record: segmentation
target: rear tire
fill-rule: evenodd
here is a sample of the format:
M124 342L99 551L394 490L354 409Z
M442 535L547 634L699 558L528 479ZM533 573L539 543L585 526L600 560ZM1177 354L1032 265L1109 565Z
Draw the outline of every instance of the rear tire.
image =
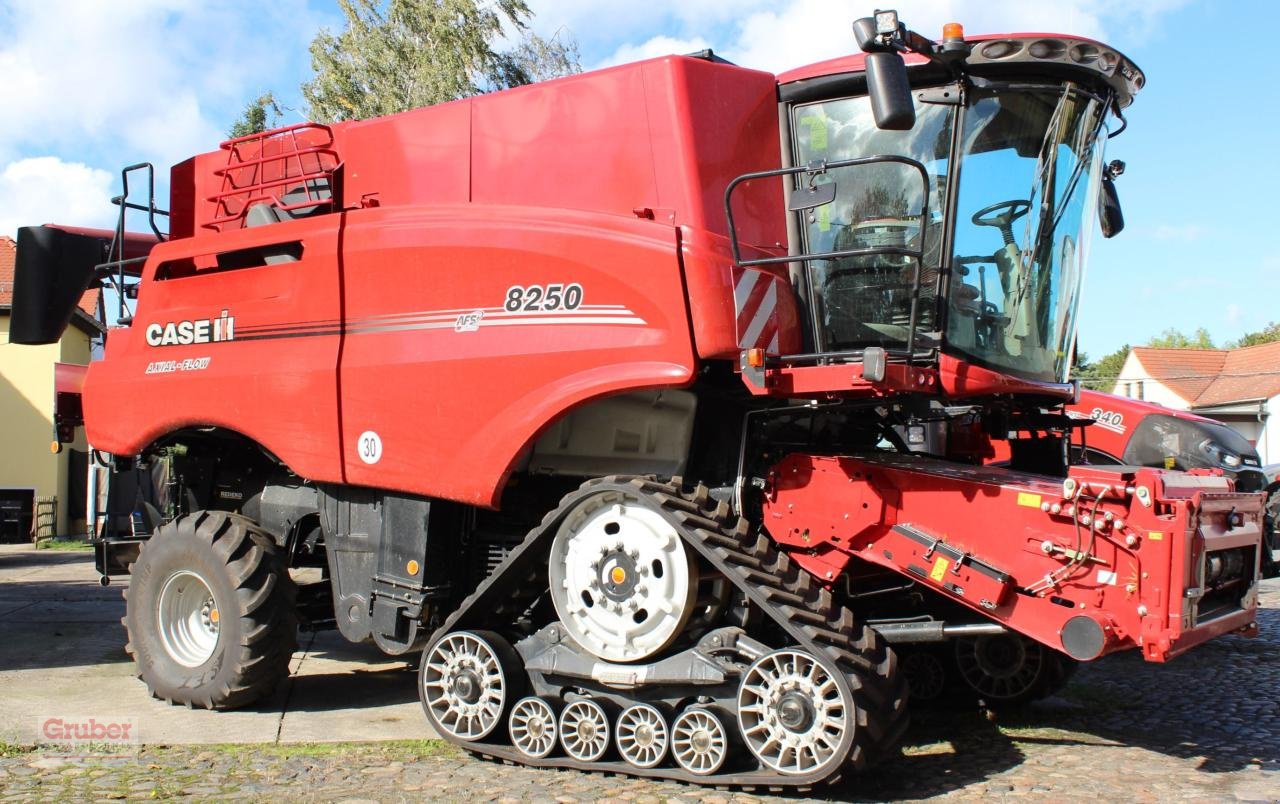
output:
M151 694L170 703L213 709L230 709L244 706L270 695L289 671L289 664L297 646L296 591L272 537L244 516L208 510L179 518L159 528L130 568L131 584L125 591L127 648Z

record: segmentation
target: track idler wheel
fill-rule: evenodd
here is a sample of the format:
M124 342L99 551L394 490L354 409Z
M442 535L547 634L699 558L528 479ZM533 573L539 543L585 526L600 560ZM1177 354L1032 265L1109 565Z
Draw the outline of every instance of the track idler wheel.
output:
M630 764L640 768L652 768L660 764L665 757L668 747L668 728L661 712L650 704L636 704L624 710L617 720L615 741L620 755Z
M672 724L672 754L678 765L690 773L701 776L714 774L722 768L729 753L729 737L723 721L710 709L699 707L691 707L682 712Z
M610 727L608 714L602 705L595 700L585 699L572 702L562 711L559 722L559 733L562 746L569 757L582 762L593 762L602 758L608 749L610 742Z
M465 741L482 740L505 721L509 708L524 689L524 678L517 654L500 635L486 631L460 631L447 634L429 646L424 652L419 673L420 698L429 722L437 732Z
M748 748L762 764L783 774L808 774L822 771L845 760L849 753L856 724L855 710L845 680L829 662L796 648L786 648L761 656L744 674L738 693L738 718Z

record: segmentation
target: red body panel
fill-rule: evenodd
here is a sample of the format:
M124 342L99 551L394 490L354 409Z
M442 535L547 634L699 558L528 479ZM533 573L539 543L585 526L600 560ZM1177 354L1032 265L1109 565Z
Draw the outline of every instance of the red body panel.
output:
M229 191L222 173L230 157L250 166L259 158L252 140L184 162L173 171L174 232L192 235L158 245L146 266L134 325L112 332L106 361L94 366L85 390L94 445L128 455L182 426L215 426L237 431L260 443L305 478L393 489L493 506L507 475L542 429L583 401L626 390L678 386L691 382L699 357L730 356L738 350L722 190L737 175L780 163L775 77L766 73L674 56L381 118L289 133L341 156L333 183L337 212L225 232L227 207L210 200ZM777 249L786 237L780 186L764 182L740 191L739 232L744 242ZM234 322L234 339L192 344L147 342L155 325L218 320L225 311ZM301 260L228 269L226 253L283 244L301 245ZM559 289L560 301L504 310L513 288ZM241 182L293 169L285 159L256 171L237 166L231 174L237 199L256 197ZM377 434L381 452L372 464L356 452L362 434ZM577 287L572 311L565 291Z

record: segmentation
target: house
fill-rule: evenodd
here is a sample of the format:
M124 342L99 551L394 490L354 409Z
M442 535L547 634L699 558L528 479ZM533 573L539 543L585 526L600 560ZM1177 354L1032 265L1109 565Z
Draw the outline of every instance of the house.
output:
M1189 411L1229 424L1255 445L1264 463L1280 463L1280 394L1280 341L1230 350L1133 347L1119 374L1112 393L1158 403L1171 408Z
M12 539L29 529L37 498L56 499L56 521L50 522L58 535L84 534L87 464L87 450L82 433L59 454L53 453L54 367L57 362L87 364L90 360L93 339L100 339L103 333L93 314L98 291L87 292L60 341L41 347L9 344L16 248L12 238L0 235L0 448L4 453L0 461L0 539Z

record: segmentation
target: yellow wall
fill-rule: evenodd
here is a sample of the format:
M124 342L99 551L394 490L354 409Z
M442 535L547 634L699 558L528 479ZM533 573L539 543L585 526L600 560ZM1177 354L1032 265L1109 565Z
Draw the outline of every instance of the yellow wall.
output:
M67 500L68 453L52 454L49 447L53 437L52 415L54 402L54 362L88 364L90 357L90 342L88 336L74 326L69 326L60 343L43 346L12 345L8 342L9 316L0 313L0 443L4 452L0 457L0 488L35 488L37 496L56 496L58 500L58 534L71 534L70 526L84 519L84 502ZM82 431L70 447L83 450L85 446Z

